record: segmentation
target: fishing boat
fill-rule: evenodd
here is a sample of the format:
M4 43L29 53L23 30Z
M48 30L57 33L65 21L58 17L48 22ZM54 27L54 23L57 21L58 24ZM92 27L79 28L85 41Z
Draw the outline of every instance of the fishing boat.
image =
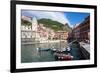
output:
M67 51L70 51L72 49L69 47L67 47Z
M54 53L55 57L59 60L67 60L65 61L70 60L74 59L73 58L73 57L70 53L66 54L60 53Z
M66 48L62 48L63 53L65 50L66 52Z
M52 49L52 51L55 51L53 52L58 51L56 49Z
M72 60L73 58L73 56L69 54L65 55L64 54L61 58L61 60Z
M49 51L51 49L49 48L43 48L39 49L39 51Z
M51 49L49 48L40 48L40 47L36 49L39 51L49 51Z
M56 50L53 46L51 49L52 52L56 52L57 50L57 48Z

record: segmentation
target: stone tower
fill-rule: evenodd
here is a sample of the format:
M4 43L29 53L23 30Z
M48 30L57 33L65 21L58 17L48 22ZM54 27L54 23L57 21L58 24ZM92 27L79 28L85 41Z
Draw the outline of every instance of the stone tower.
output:
M40 37L40 36L38 32L38 22L36 17L34 16L32 19L32 30L35 34L35 41L39 41Z
M37 31L38 26L38 22L35 16L32 18L32 29L33 31Z

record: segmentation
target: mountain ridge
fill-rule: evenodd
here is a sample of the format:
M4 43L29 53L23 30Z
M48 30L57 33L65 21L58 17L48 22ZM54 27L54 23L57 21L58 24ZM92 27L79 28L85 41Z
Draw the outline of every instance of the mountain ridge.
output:
M70 26L69 27L68 23L64 24L60 23L60 22L49 19L41 18L43 19L39 19L38 22L41 23L46 27L53 29L55 31L66 31L70 32L72 30Z

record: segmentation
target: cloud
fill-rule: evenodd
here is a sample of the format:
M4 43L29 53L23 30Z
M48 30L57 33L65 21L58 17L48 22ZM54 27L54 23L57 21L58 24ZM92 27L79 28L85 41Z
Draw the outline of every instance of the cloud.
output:
M22 10L22 15L24 15L32 17L36 16L38 19L44 18L51 19L55 21L57 21L64 24L67 23L68 23L70 27L70 22L69 21L65 16L63 12L51 12L47 11L49 12L45 11L38 11L26 10Z

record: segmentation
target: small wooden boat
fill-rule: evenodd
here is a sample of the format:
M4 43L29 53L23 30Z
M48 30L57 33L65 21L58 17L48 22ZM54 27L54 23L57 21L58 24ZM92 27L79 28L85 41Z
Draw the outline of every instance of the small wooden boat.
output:
M52 51L58 51L56 49L52 49Z
M37 48L38 51L49 51L51 49L49 48Z
M71 56L70 53L66 54L60 53L54 53L55 57L57 57L59 61L60 60L72 60L73 58L72 54Z
M56 52L57 50L57 48L56 50L53 46L51 49L51 51Z
M69 47L67 47L67 51L70 51L72 49Z

